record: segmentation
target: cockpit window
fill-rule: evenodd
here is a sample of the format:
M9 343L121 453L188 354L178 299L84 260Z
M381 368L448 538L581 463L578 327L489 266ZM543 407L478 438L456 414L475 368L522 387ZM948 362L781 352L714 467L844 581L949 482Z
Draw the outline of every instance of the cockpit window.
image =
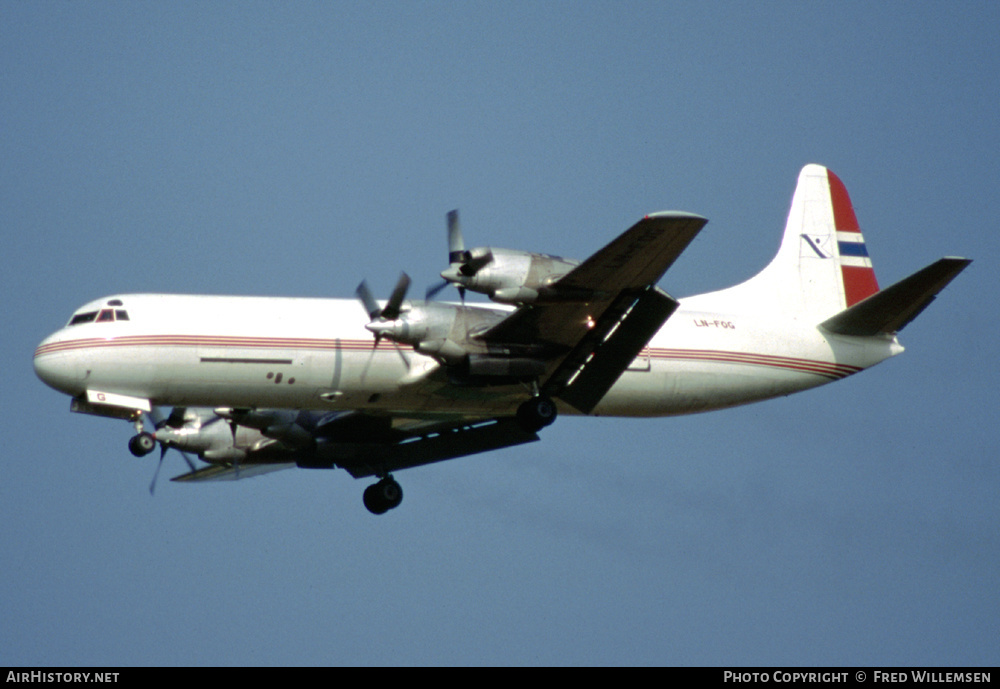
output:
M72 317L69 326L95 322L130 321L130 319L127 311L123 309L103 309L99 311L91 311L77 314Z
M75 325L93 322L97 316L97 311L75 314L68 325Z

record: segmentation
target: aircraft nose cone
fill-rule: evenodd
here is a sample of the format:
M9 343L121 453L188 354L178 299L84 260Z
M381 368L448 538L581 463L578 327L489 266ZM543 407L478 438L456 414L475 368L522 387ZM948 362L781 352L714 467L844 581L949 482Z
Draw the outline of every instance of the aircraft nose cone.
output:
M85 363L80 359L79 355L72 352L58 350L58 343L50 340L44 340L38 347L35 352L33 364L36 375L45 383L52 388L71 395L76 395L83 391L83 381L86 376L86 370Z

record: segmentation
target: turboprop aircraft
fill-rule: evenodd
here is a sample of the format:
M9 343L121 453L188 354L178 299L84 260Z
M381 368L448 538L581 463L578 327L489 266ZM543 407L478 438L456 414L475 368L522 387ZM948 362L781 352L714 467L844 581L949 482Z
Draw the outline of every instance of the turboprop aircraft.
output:
M658 417L709 411L794 393L850 376L903 351L896 337L970 261L945 257L885 289L880 289L848 193L839 178L821 165L808 165L801 171L778 254L762 272L736 287L676 300L656 284L707 221L684 211L649 214L585 261L497 248L465 248L456 212L448 214L449 264L440 277L460 289L461 303L406 299L410 279L404 273L386 302L378 302L364 281L353 300L140 294L113 295L87 303L35 349L34 369L46 384L71 396L71 411L129 420L137 429L128 446L137 457L161 448L151 493L167 448L180 449L191 470L173 479L184 482L238 479L288 467L345 469L355 477L378 477L364 492L364 505L376 515L400 505L402 490L392 471L530 442L559 415ZM466 289L487 294L495 303L466 304ZM186 453L206 463L199 469Z

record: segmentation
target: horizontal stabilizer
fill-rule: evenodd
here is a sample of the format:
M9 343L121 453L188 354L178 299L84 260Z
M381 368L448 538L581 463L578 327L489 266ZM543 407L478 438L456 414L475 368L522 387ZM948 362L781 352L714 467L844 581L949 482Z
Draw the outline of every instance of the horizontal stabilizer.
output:
M822 323L821 327L833 333L852 336L872 336L898 332L924 310L941 290L972 261L964 258L945 257L893 285L874 294L846 309Z

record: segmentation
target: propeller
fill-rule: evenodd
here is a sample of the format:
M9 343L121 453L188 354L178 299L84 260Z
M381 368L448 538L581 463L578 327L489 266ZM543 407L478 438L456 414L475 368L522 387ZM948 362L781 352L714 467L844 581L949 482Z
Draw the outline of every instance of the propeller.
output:
M374 334L374 344L368 363L369 365L382 338L390 334L394 327L394 322L398 320L401 314L403 302L411 282L411 278L403 271L385 306L380 308L365 280L360 283L356 291L356 295L371 320L365 327ZM394 339L392 343L409 371L410 362ZM365 366L364 376L367 372L368 365Z
M238 423L232 419L227 419L227 420L232 436L233 447L236 448L237 442ZM233 459L234 476L235 480L239 480L240 468L239 459L238 456Z
M428 287L425 293L425 299L429 301L434 298L437 294L451 283L447 280L443 280L429 287ZM460 292L462 292L464 301L464 287L459 287Z
M408 275L403 271L384 309L379 307L365 280L359 284L356 293L370 319L370 325L379 321L394 321L399 317L403 300L404 300L411 281ZM376 338L380 340L380 335L377 331L373 330L376 334Z
M463 261L465 251L464 242L459 219L459 213L457 208L448 212L446 216L447 220L449 251L449 263L459 263Z
M184 407L174 407L168 417L165 420L157 409L154 406L148 416L154 427L154 438L155 436L155 431L165 427L176 428L181 428L184 424L184 418L186 410ZM155 488L160 470L162 466L165 455L170 446L166 442L160 441L160 455L149 490L151 495L155 495ZM184 452L177 449L193 473L197 469L188 455Z
M464 242L461 231L458 215L458 210L453 210L448 212L447 217L449 256L449 270L451 265L462 261L462 257L464 253ZM441 282L431 286L426 291L425 297L428 301L435 296L443 289L453 282L445 277ZM462 285L457 285L461 297L464 303L464 295L465 289Z
M458 210L451 210L447 215L448 240L449 248L449 268L441 273L443 282L429 288L427 292L428 300L449 284L455 284L459 292L461 299L464 305L466 288L464 284L465 279L473 277L483 268L494 260L493 252L487 248L478 248L466 251L460 224Z
M164 456L168 448L165 444L161 444L160 457L150 485L149 490L151 496L155 495L155 487L160 470L162 466Z

